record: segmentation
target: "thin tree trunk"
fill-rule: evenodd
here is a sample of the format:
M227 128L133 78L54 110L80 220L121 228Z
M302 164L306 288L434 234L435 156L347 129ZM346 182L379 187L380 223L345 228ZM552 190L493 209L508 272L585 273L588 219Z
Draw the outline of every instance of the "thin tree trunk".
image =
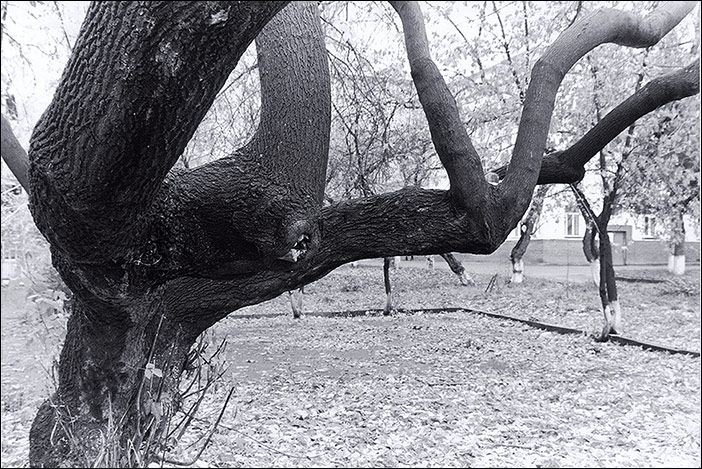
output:
M300 289L288 291L288 293L294 318L301 318L303 311L303 305L304 287L301 287Z
M669 265L669 271L675 275L685 275L685 244L683 240L682 242L678 242L673 245L672 250L670 254Z
M668 270L675 275L684 275L685 271L685 233L684 220L682 214L678 214L678 216L674 218L673 237L674 241L671 247L671 251L669 255Z
M622 320L615 278L615 273L612 260L612 254L611 243L608 235L606 231L606 224L600 224L600 281L599 290L605 321L600 340L606 340L610 334L620 334L622 330Z
M465 286L471 285L475 284L474 280L467 274L465 269L461 262L451 253L445 253L440 255L446 262L454 274L458 276L460 283Z
M19 143L13 132L9 123L3 114L1 120L1 143L2 157L25 191L29 192L28 171L28 160L26 152Z
M583 251L586 259L590 267L593 283L597 286L599 286L599 251L596 234L597 229L594 221L588 219L586 230L583 237Z
M384 282L385 289L386 295L386 303L384 309L384 315L390 315L393 308L392 295L392 289L390 277L390 269L393 258L386 257L383 264Z
M532 236L535 231L537 222L542 210L545 197L549 189L549 186L540 186L537 190L534 196L531 207L525 219L520 222L520 237L510 253L510 259L512 266L512 273L510 282L518 284L523 282L524 274L524 265L523 258L526 252Z
M520 225L520 237L510 254L510 260L512 267L512 272L510 280L510 283L518 284L523 282L523 274L524 270L523 257L530 241L531 236L529 227L527 223L522 222Z

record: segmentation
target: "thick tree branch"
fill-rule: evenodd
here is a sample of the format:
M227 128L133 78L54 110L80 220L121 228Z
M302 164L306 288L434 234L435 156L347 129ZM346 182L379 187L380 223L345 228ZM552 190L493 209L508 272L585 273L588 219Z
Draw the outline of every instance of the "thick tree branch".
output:
M485 198L489 191L489 187L484 177L481 161L467 133L459 114L457 105L441 74L431 58L421 10L416 2L390 2L402 21L407 53L413 79L428 123L435 149L448 174L451 194L455 202L473 216L480 216L485 206Z
M128 2L94 2L89 8L73 53L52 102L35 129L29 151L33 212L52 212L52 217L71 221L71 228L55 222L38 222L39 229L58 247L69 249L87 259L119 254L138 231L138 225L159 189L162 180L180 155L236 63L269 19L286 4L279 2L147 2L136 5Z
M331 124L331 88L327 54L317 6L315 2L293 2L271 20L256 40L262 101L260 125L252 141L235 156L240 166L246 167L249 187L256 185L251 181L257 181L261 187L249 195L245 210L236 216L244 238L257 245L262 255L284 256L298 240L305 251L314 250L319 242L318 219L324 196ZM280 220L281 227L271 227L271 220ZM288 260L295 262L297 257L291 254ZM280 194L271 194L273 188Z
M29 160L26 153L16 138L8 121L3 114L1 118L1 152L2 158L6 163L9 168L25 191L29 194L28 171Z
M322 242L316 254L300 262L296 269L279 267L275 270L265 270L237 276L230 273L229 278L213 279L194 278L185 276L165 282L164 306L175 315L177 320L196 323L200 327L207 327L236 309L268 299L316 280L342 264L360 259L412 254L419 255L441 254L447 252L468 252L482 254L493 252L502 242L502 238L494 238L484 225L471 217L456 214L449 192L414 188L338 203L322 209L321 232Z
M257 40L263 106L260 126L251 142L231 156L185 172L171 172L150 211L153 220L145 239L157 239L160 249L157 269L169 278L176 273L218 278L270 268L289 268L301 258L312 254L319 245L319 220L324 188L330 129L330 81L324 42L316 4L312 2L295 2L284 9L268 25ZM184 220L177 230L171 230L171 220Z
M556 94L564 76L577 61L592 49L604 43L612 43L632 47L647 47L655 44L677 24L695 7L696 2L668 2L657 9L644 19L640 19L633 14L609 9L600 10L580 20L565 30L547 50L534 66L526 97L514 150L503 181L500 185L501 202L510 225L514 224L522 215L529 205L533 189L539 178L543 153L553 111Z
M585 170L584 165L618 135L633 124L640 118L667 103L697 94L700 90L699 75L700 63L698 59L686 67L652 80L610 112L579 140L566 150L551 153L543 158L537 184L572 183L582 180ZM501 177L505 176L508 167L502 167L494 171Z

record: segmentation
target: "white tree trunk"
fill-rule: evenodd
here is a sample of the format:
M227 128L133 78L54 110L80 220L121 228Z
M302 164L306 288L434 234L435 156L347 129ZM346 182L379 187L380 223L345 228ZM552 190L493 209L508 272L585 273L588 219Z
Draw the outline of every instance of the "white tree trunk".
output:
M392 293L393 292L388 292L386 295L386 304L384 309L384 313L387 315L390 314L393 308Z
M459 280L462 286L474 285L475 283L472 278L468 277L465 272L460 273L459 276Z
M683 275L685 272L685 255L677 255L669 254L668 261L668 271L676 275Z
M598 259L593 261L589 263L592 277L592 279L595 285L599 287L600 268L600 264Z
M618 300L615 301L611 302L612 318L611 320L612 328L617 334L622 334L622 317L621 308Z
M302 291L298 289L298 290L288 292L294 318L298 318L302 317L302 309L303 295Z
M523 276L524 266L523 259L519 259L518 261L512 263L512 273L510 281L512 283L523 283Z

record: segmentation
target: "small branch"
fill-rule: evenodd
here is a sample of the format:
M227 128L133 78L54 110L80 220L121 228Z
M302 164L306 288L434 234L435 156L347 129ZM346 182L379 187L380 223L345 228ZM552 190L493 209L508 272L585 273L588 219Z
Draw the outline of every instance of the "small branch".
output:
M18 141L13 132L8 120L2 114L1 121L1 150L2 158L6 163L11 171L25 191L29 194L28 168L29 162L27 154Z
M232 395L235 388L233 386L229 392L226 399L221 411L214 425L205 442L198 453L192 460L183 462L181 461L169 460L167 459L162 461L168 464L172 464L178 466L191 466L197 462L204 451L207 447L219 424L228 405L230 399Z

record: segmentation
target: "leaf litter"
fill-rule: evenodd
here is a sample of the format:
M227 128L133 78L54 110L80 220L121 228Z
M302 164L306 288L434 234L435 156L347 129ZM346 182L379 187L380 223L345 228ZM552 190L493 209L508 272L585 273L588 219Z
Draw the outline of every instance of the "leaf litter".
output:
M478 467L700 467L700 359L596 342L587 335L558 335L518 323L461 312L380 315L374 312L360 317L313 317L293 320L286 294L277 299L236 312L209 331L213 344L227 336L228 375L203 404L195 426L178 448L184 448L211 428L230 385L236 386L231 404L197 467L310 467L363 466ZM451 307L475 308L595 332L601 327L595 286L527 278L524 285L506 285L503 279L498 292L482 293L490 277L475 275L476 287L463 287L449 271L400 268L392 274L397 307L408 309ZM620 283L626 337L699 351L699 290L690 296L688 288L658 295L655 288L671 289L669 284L647 285ZM344 268L305 288L305 311L340 311L383 308L382 268ZM3 393L3 464L27 460L23 443L34 412L5 411L11 397ZM174 458L186 460L200 449L198 444L175 451ZM3 362L3 392L14 375Z

